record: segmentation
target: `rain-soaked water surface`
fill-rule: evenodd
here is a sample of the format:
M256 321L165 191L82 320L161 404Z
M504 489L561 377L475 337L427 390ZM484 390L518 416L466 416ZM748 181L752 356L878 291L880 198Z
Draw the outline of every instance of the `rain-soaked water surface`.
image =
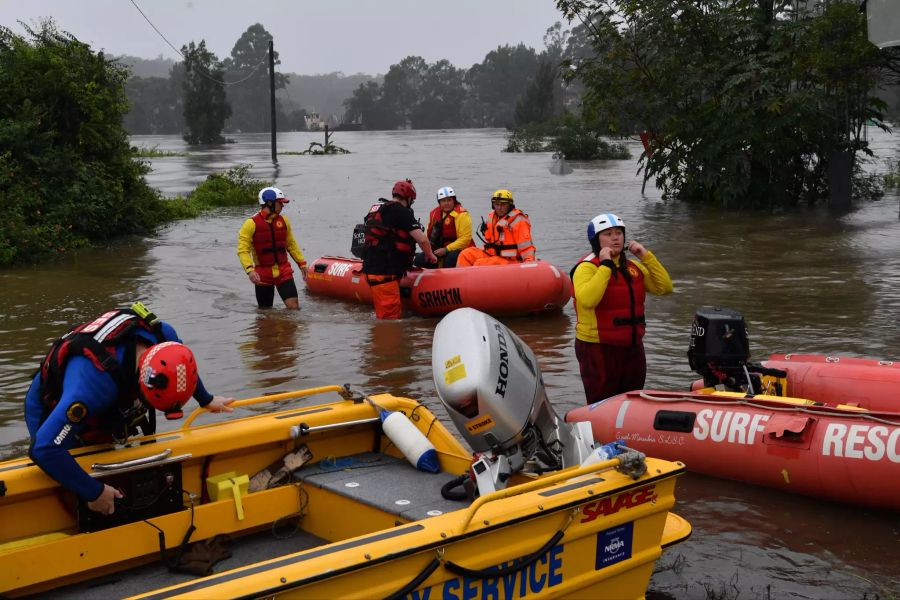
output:
M351 230L376 198L388 195L393 180L411 176L420 192L415 213L425 219L437 187L451 184L475 218L488 212L490 192L501 187L513 190L517 206L530 215L539 256L568 270L587 250L586 221L601 211L614 211L627 222L628 234L653 250L670 271L677 289L671 296L648 299L648 389L684 389L693 378L685 356L693 312L701 305L727 306L741 311L747 320L755 359L780 350L900 359L900 227L897 195L863 205L843 216L816 209L788 214L726 214L663 201L650 184L644 196L634 160L573 165L571 175L551 175L551 154L505 154L502 130L441 132L336 133L333 140L353 153L329 157L281 155L278 169L271 167L267 135L236 135L236 143L154 160L150 182L169 195L189 192L207 173L250 162L257 177L274 181L293 200L286 209L307 258L348 253ZM256 207L218 210L199 219L175 223L148 239L131 239L106 249L83 252L54 264L0 271L0 459L28 450L21 403L30 377L50 342L72 324L139 298L174 326L197 355L204 381L212 392L240 397L332 383L352 383L372 393L385 391L417 398L442 415L431 381L431 337L437 320L413 317L400 322L376 322L369 307L310 297L301 289L301 312L259 311L235 253L237 230ZM888 598L900 596L900 515L806 499L742 484L689 474L679 482L677 510L694 524L693 538L665 553L651 585L651 598ZM585 402L573 349L575 318L571 304L560 315L505 322L536 351L551 398L560 414ZM280 151L301 151L323 136L303 133L279 136ZM135 137L134 145L186 152L177 137ZM873 140L880 164L896 155L900 139L879 134Z

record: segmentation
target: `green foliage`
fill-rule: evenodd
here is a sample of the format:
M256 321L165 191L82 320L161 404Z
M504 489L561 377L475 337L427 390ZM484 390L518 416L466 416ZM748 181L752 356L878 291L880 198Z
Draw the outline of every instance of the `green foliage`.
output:
M159 150L157 145L151 148L141 147L132 147L133 156L140 158L149 158L172 157L187 156L187 153L181 152Z
M507 146L504 152L539 152L548 151L552 149L550 145L545 141L548 134L548 128L543 125L530 125L510 130L507 136Z
M157 193L145 183L146 164L133 158L121 119L128 109L124 88L127 70L68 34L58 31L52 21L45 21L37 31L26 27L27 38L0 27L0 88L3 92L0 110L0 195L3 199L4 218L0 223L0 265L34 262L63 251L102 242L117 235L149 232L156 220L160 203Z
M673 2L666 0L557 0L557 5L567 17L584 23L574 29L573 73L585 86L585 111L615 133L643 130L650 133L651 155L642 157L642 167L668 197L732 207L767 207L819 202L828 196L829 159L839 153L850 153L855 173L860 154L870 153L860 130L869 117L880 125L883 103L870 95L881 74L898 66L896 49L879 52L866 38L865 16L859 13L856 3L835 1L814 12L799 3L799 12L793 12L793 3L749 0Z
M557 128L551 146L554 150L560 152L568 159L573 160L626 159L632 156L625 145L620 143L611 143L601 138L597 128L591 126L584 121L569 115L562 125Z
M181 52L184 57L184 79L182 83L184 114L186 130L182 137L189 145L223 143L226 139L221 135L225 121L231 115L231 108L226 99L223 82L224 70L215 55L206 49L205 40L201 40L200 44L196 45L192 42L182 48Z
M317 142L311 142L307 150L302 152L296 153L294 154L305 155L321 155L344 154L350 153L348 150L330 143L324 145Z
M250 178L250 170L253 165L243 164L232 168L222 173L211 174L194 189L189 198L201 210L217 207L232 206L253 206L257 201L257 196L260 189L269 186L270 182Z
M270 91L268 47L272 36L261 23L256 23L248 28L235 43L229 56L223 63L227 82L241 82L227 87L227 97L232 110L228 124L229 131L261 132L270 130ZM284 89L289 80L288 76L275 72L275 89ZM286 125L290 118L296 126L298 115L285 115L283 110L279 111L277 107L276 125L283 119ZM280 63L279 52L275 51L273 57L276 68Z
M517 102L515 110L515 121L517 126L539 123L543 123L554 117L556 100L555 96L556 80L556 70L549 62L543 61L539 64L534 80Z

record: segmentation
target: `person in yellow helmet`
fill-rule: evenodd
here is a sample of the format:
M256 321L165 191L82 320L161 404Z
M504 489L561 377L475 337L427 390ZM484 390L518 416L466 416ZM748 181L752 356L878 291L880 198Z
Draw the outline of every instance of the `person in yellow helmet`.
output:
M497 189L491 197L492 210L488 215L486 223L482 223L481 230L484 241L484 249L470 247L461 252L457 261L457 267L492 265L535 261L536 257L536 249L532 241L530 221L525 213L515 207L512 191L506 189Z

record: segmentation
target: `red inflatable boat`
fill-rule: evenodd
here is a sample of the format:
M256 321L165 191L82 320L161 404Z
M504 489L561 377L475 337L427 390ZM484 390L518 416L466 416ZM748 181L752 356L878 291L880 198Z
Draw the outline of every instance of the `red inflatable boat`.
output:
M749 341L742 314L730 309L704 306L696 312L687 356L693 370L702 376L690 392L633 391L568 412L567 421L590 421L596 440L625 439L627 444L651 455L684 462L689 470L836 501L897 510L900 504L900 366L891 361L806 354L773 354L759 365L750 361Z
M461 307L471 307L492 315L524 315L560 311L572 297L572 285L569 275L545 260L506 265L445 269L411 270L400 282L402 294L408 307L417 314L424 316L439 316ZM325 256L312 262L308 268L306 284L309 292L362 303L372 303L370 288L361 272L362 261L356 258Z
M690 471L776 488L786 491L853 504L897 510L900 506L900 413L867 411L856 407L818 405L808 400L762 395L749 398L738 392L687 393L673 392L637 391L623 394L568 412L566 421L590 421L595 438L599 440L625 439L627 445L658 457L684 462ZM883 390L885 396L897 398L898 387Z

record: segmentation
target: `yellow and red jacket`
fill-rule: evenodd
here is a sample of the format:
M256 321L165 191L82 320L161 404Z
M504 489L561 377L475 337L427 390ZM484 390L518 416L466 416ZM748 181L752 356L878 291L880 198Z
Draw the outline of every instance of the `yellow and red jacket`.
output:
M306 260L293 235L290 223L286 216L275 214L265 215L260 211L242 225L238 238L237 253L242 265L246 272L256 271L262 275L277 278L281 275L290 275L293 271L288 259L289 253L301 268L305 268Z
M443 247L450 251L461 250L475 245L472 239L471 217L467 210L457 203L450 213L444 214L440 206L435 207L430 213L427 231L427 235L432 244L433 250ZM437 226L438 231L434 231Z
M599 258L592 253L583 258L573 273L574 300L577 318L576 339L588 342L622 346L634 345L641 341L645 331L644 308L646 292L661 295L673 292L673 284L667 271L651 252L647 251L640 261L628 260L627 265L630 280L625 278L623 274L600 262ZM621 256L616 265L621 266Z
M532 241L530 222L527 215L517 208L513 208L505 217L499 217L493 210L489 213L487 226L483 233L485 241L485 253L490 256L499 256L509 259L516 259L520 261L527 262L536 260L536 249Z

